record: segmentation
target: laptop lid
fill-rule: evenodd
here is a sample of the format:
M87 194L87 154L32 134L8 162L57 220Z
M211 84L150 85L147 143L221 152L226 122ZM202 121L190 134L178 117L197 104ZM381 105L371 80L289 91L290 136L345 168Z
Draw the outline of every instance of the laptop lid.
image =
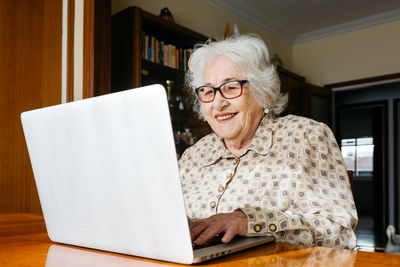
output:
M193 263L193 253L180 182L173 135L165 90L160 84L145 87L26 112L21 115L22 123L48 234L51 240L62 243L175 262L186 263Z

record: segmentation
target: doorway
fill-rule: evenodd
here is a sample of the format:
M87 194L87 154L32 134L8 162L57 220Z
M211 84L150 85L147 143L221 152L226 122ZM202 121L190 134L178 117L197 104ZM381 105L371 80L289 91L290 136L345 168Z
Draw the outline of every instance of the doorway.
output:
M357 245L359 249L373 251L382 251L386 242L385 229L388 221L387 202L387 158L387 101L378 101L351 105L343 105L337 107L337 126L338 142L341 146L342 155L346 163L347 170L353 170L354 181L353 194L359 218L359 222L356 231L356 235L358 240Z

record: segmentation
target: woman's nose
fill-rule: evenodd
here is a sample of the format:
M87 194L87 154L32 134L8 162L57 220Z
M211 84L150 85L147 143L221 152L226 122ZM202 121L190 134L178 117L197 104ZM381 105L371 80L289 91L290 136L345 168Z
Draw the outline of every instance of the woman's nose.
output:
M217 91L213 102L213 108L217 110L221 110L226 106L229 104L227 100L223 97L219 91Z

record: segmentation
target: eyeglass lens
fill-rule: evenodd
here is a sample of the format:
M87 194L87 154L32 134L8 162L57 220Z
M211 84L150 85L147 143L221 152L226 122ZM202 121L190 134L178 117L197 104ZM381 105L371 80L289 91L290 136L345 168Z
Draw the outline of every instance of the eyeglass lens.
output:
M221 85L219 88L208 87L206 86L200 87L197 91L200 100L204 102L209 102L213 101L217 90L219 89L220 92L223 97L229 99L235 98L241 95L242 87L240 82L238 81L232 81Z

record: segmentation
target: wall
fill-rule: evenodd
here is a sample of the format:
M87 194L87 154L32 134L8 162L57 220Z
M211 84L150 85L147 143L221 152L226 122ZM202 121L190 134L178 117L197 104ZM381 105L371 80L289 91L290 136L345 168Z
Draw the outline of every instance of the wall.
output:
M74 27L74 100L78 100L82 99L83 95L83 35L84 15L83 17L84 11L84 0L68 0L71 1L75 1L75 13L74 20L75 18Z
M158 15L163 7L168 7L175 19L176 23L207 36L216 39L222 39L226 23L229 22L231 33L235 22L238 26L240 33L256 33L263 38L270 50L271 56L277 53L282 59L285 68L291 70L293 61L292 56L292 45L273 36L264 32L242 20L204 1L196 0L134 0L112 0L112 13L114 14L130 6L137 6L151 13Z
M400 72L400 21L398 21L358 31L303 44L293 46L293 71L306 77L307 81L317 85L321 85L365 78Z

